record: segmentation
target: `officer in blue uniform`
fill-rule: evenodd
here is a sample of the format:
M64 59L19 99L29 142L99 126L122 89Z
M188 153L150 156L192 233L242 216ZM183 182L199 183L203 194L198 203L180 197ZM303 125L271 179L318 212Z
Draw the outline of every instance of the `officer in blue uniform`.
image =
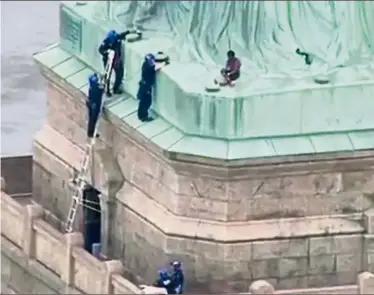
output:
M176 294L183 294L184 288L184 275L181 267L181 263L179 261L175 261L171 263L173 268L173 272L171 277L172 283L175 289Z
M139 83L139 87L137 95L137 99L139 100L138 110L137 115L138 113L138 119L143 122L148 122L153 120L148 113L150 107L152 103L152 94L156 79L156 73L155 56L152 54L147 54L144 59L142 66L141 73L141 79Z
M160 271L159 272L159 277L154 285L155 286L161 288L165 288L168 294L176 294L175 289L175 285L174 287L173 282L170 276L166 270L162 270Z
M130 32L128 30L122 33L118 33L114 30L112 30L107 33L106 37L103 41L99 47L99 52L102 56L104 67L105 68L107 64L108 60L108 50L114 50L115 54L113 62L113 68L115 75L115 80L113 88L113 94L122 94L121 86L124 75L124 56L122 48L122 41L126 39L126 37ZM106 86L107 94L109 97L112 95L110 89L110 85L111 71L110 71Z
M100 78L98 74L94 73L88 77L89 85L88 99L86 103L88 110L88 121L87 136L91 139L94 135L95 128L98 121L101 110L102 100L103 99L104 87L100 82Z

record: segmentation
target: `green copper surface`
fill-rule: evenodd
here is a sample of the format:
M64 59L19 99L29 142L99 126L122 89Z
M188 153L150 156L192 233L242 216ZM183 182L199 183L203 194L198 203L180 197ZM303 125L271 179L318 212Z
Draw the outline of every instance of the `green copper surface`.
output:
M145 53L163 51L170 56L171 64L158 73L153 109L159 115L155 122L144 124L138 123L134 114L137 102L128 98L122 102L117 101L107 108L117 117L122 119L166 149L183 151L187 153L205 155L210 152L215 157L228 159L295 154L321 153L342 150L360 150L374 147L374 102L372 98L374 94L374 2L364 1L283 1L114 1L88 2L83 6L71 1L62 1L60 19L61 30L60 47L50 49L52 53L41 52L36 58L45 53L43 63L84 93L88 90L83 77L91 70L102 71L101 59L96 50L109 29L123 30L135 27L143 31L144 39L134 43L124 43L125 63L125 90L130 97L136 96L142 60ZM205 92L206 83L213 80L224 63L227 49L234 49L243 63L242 75L234 88L223 88L217 93ZM295 53L296 48L309 53L313 63L308 67L302 57ZM314 79L325 76L330 82L324 85L316 84ZM70 60L68 65L60 65L68 53L77 63ZM80 71L81 63L85 63L85 69Z
M171 124L161 116L157 116L154 121L147 123L140 122L136 119L137 101L127 94L122 96L118 96L106 103L105 107L107 116L110 120L114 118L122 120L135 129L146 138L167 151L207 157L231 160L310 154L345 151L354 151L374 149L374 129L358 131L336 132L330 132L326 134L315 134L281 137L268 137L254 139L234 140L227 140L196 136L187 134ZM57 69L66 64L75 68L82 64L79 60L58 47L52 47L33 56L37 62L51 71L59 78L76 87L82 84L82 76L94 69L86 67L77 73L67 76ZM53 55L63 57L64 61L55 63L55 65L51 65L50 56ZM87 93L87 83L80 87L81 91Z

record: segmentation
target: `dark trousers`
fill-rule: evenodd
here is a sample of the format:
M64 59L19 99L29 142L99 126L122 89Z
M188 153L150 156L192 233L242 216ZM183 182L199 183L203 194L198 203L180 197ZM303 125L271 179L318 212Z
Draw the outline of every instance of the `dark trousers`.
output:
M107 86L106 84L107 93L110 92L110 83L112 72L114 72L115 76L115 81L113 87L113 92L117 92L119 90L122 83L122 81L124 77L124 66L122 61L119 61L113 68L109 73L109 75L107 78Z
M88 119L87 136L91 139L94 135L95 128L97 124L98 119L100 114L100 110L97 106L96 108L88 107Z
M223 69L222 68L221 73L225 78L231 80L229 81L234 81L238 79L240 76L240 71L237 71L230 75L229 74L228 75L229 71L225 69Z
M147 118L148 118L148 111L152 103L152 93L150 92L144 92L142 93L138 93L138 98L139 102L137 115L139 120L143 120Z

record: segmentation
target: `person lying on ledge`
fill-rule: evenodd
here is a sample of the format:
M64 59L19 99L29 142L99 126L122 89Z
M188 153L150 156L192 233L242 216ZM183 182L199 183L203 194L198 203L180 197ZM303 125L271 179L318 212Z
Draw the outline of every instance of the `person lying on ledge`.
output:
M221 70L221 74L224 80L218 84L220 84L220 86L224 86L228 85L233 86L235 81L240 77L240 72L241 64L240 60L236 57L234 50L230 50L226 53L228 58L226 63L226 67ZM217 80L216 83L218 83Z

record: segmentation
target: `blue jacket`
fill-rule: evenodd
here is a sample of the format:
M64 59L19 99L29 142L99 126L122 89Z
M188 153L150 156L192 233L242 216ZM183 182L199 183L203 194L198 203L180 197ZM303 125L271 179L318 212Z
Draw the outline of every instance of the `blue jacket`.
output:
M99 86L98 84L90 85L89 89L88 96L87 106L92 110L99 110L100 107L102 103L104 88Z
M143 81L151 87L155 85L156 79L156 72L155 67L154 65L150 65L147 61L144 61L142 65L142 67L141 80Z
M172 278L173 286L175 287L176 293L177 294L183 294L184 284L184 275L182 271L183 270L175 270L173 274L172 273Z
M165 288L168 294L177 294L175 288L175 284L174 286L173 282L171 278L166 279L164 278L159 278L156 282L156 287L163 288Z
M104 64L106 64L108 57L108 50L112 50L115 51L115 55L117 59L122 59L122 42L130 32L131 31L126 31L122 33L119 34L114 31L110 31L99 47L98 52L102 55Z

